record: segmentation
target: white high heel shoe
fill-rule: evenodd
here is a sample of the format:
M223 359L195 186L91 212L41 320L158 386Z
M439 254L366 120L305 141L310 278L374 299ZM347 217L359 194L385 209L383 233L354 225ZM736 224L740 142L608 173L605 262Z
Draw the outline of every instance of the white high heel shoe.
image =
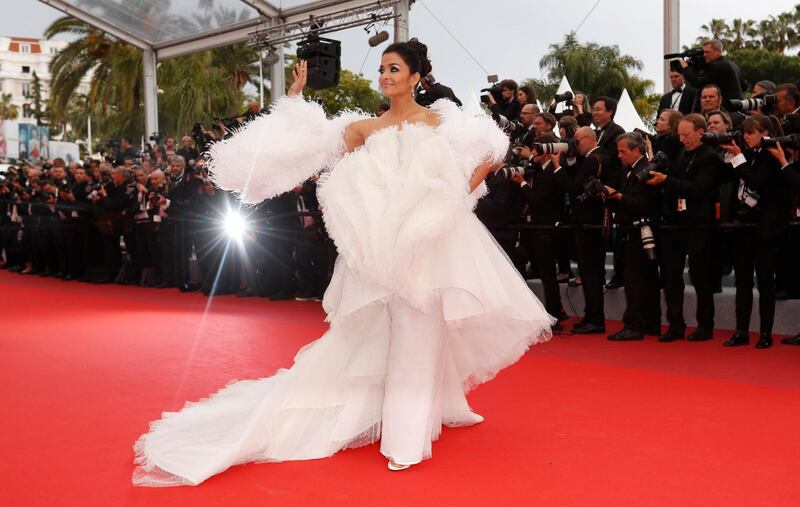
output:
M406 469L410 467L412 465L407 465L399 464L395 463L392 459L389 459L387 465L389 470L394 471L401 471Z

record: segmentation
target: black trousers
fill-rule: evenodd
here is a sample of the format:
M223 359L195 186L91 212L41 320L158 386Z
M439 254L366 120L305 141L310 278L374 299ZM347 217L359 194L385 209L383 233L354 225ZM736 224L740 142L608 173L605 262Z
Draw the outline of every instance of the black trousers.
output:
M660 328L661 320L660 288L658 276L658 264L656 260L649 260L642 247L641 239L637 231L622 233L619 239L620 250L624 257L622 277L624 275L625 285L626 309L623 316L624 327L641 331Z
M604 240L600 230L577 230L575 236L579 270L582 281L582 287L585 301L584 322L601 326L605 324L604 311L605 258Z
M89 224L84 220L77 218L70 218L65 225L65 242L68 253L67 258L67 273L75 278L85 275L88 268L91 267L92 249L89 233Z
M699 327L709 331L713 331L715 310L710 272L711 264L711 236L707 230L687 230L683 231L664 231L660 237L662 264L662 276L667 307L667 319L670 326L680 329L686 328L683 312L684 294L685 286L683 276L683 271L688 256L689 274L697 296L697 307L696 316Z
M557 238L559 231L545 230L533 230L524 235L525 239L524 246L529 255L532 262L536 268L544 289L545 308L550 315L558 317L563 311L557 275L557 264L556 260L558 248Z
M760 332L771 334L774 322L776 285L775 276L777 263L784 237L775 238L767 240L760 238L757 229L741 229L734 232L734 260L736 295L735 301L736 323L736 330L748 332L752 313L754 280L753 274L755 270L759 295Z
M558 272L566 274L571 273L570 259L574 254L574 237L572 231L566 230L555 230L556 252L556 256L558 268Z

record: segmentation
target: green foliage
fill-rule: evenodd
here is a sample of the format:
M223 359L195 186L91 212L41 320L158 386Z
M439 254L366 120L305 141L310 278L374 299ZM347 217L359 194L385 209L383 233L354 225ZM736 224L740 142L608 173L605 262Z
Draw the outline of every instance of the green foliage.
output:
M701 25L702 36L695 41L695 45L700 46L704 42L710 39L719 39L728 52L734 52L746 49L762 49L776 53L781 54L800 45L800 3L791 11L769 16L759 21L734 18L729 25L725 19L713 19L707 24Z
M31 96L33 104L31 111L32 116L36 119L37 125L42 125L47 118L44 101L43 102L42 85L41 80L35 71L32 73Z
M623 89L627 89L638 112L646 121L653 118L657 108L659 95L653 93L654 85L652 81L640 78L635 73L643 68L642 62L634 57L622 54L617 46L602 46L594 42L580 43L574 33L568 33L561 44L551 44L549 52L544 55L538 64L546 71L548 80L527 79L523 82L533 87L539 98L545 104L550 103L562 77L566 75L573 89L587 94L590 99L602 96L620 97Z
M18 107L12 103L12 96L9 92L9 94L0 94L0 119L5 120L13 120L17 118L19 114Z
M765 49L747 49L730 53L729 58L739 66L743 78L752 85L761 80L773 80L776 84L794 82L800 79L800 60L796 57L787 56L783 54L769 51Z

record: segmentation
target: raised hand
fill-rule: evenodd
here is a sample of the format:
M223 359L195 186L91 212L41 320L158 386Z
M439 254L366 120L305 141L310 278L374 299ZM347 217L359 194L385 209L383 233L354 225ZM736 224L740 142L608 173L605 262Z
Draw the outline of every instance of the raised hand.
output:
M306 86L308 73L307 64L307 60L298 60L298 61L293 69L293 82L288 91L288 95L293 96L301 94L304 87Z

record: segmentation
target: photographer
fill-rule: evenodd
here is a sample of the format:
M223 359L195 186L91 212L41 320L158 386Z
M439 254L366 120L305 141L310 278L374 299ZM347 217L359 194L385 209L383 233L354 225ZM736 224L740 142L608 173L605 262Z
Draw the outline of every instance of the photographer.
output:
M444 98L456 103L459 107L463 104L454 93L452 89L436 81L434 76L430 73L420 80L420 85L423 91L417 94L416 98L416 102L420 105L428 107L438 100Z
M120 140L119 148L117 152L114 156L114 166L125 166L126 160L130 160L130 165L138 156L136 149L132 145L130 137L122 137Z
M683 271L688 256L690 278L697 294L697 330L687 338L691 341L711 340L714 326L714 301L710 275L711 237L704 227L712 225L716 212L715 205L719 192L719 176L722 170L722 160L712 147L703 144L701 140L706 128L705 118L697 114L689 114L679 123L678 132L683 149L677 161L670 170L670 174L654 171L647 184L657 186L663 185L663 197L665 205L665 222L669 225L686 227L686 229L664 231L661 236L663 243L670 246L662 250L662 278L667 306L668 330L658 341L667 342L684 338L685 324L683 313L684 290Z
M91 198L94 208L97 226L100 232L103 252L103 264L100 277L92 280L96 283L108 283L113 282L119 272L121 265L120 237L122 232L122 224L124 213L128 206L128 197L126 193L127 186L130 181L129 170L123 167L118 167L111 171L111 181L107 183L102 183Z
M598 147L604 152L607 163L604 169L603 182L619 189L623 180L622 170L617 153L616 138L626 131L614 122L618 104L615 99L608 97L598 97L593 104L592 116L594 124L597 128L596 132ZM615 241L614 248L614 270L611 280L604 286L608 289L615 289L624 286L623 270L624 256L619 243Z
M517 241L517 232L506 227L520 215L521 205L519 195L515 188L515 184L510 178L511 172L517 168L505 167L501 162L493 166L491 171L487 175L485 181L487 188L487 193L478 200L475 210L476 215L511 259L516 257L514 251ZM516 261L518 270L520 267Z
M709 114L714 111L723 110L723 98L720 89L714 84L705 86L701 91L700 98L700 111L707 120ZM728 112L732 122L734 130L738 130L746 117L744 114L738 111Z
M701 89L710 84L716 85L720 89L726 108L730 100L735 99L739 100L743 98L742 92L744 88L741 74L737 65L722 55L723 45L719 40L715 39L704 43L702 47L704 65L700 68L696 68L684 59L680 60L681 72L688 83L697 89Z
M65 236L68 255L67 273L64 279L68 280L82 278L90 266L94 255L91 249L91 244L89 234L90 223L92 218L90 202L87 197L90 191L87 173L83 167L77 167L73 173L74 181L68 192L60 192L59 197L63 200L68 211Z
M736 223L754 224L755 228L743 228L735 231L734 265L736 284L736 332L724 345L729 347L749 344L748 333L753 301L753 269L757 275L759 295L760 335L756 348L768 348L774 343L771 335L775 309L775 274L777 255L781 248L784 235L788 228L793 196L782 175L780 156L777 146L766 146L764 141L773 127L769 117L757 114L745 120L742 129L745 145L744 152L734 143L724 146L735 157L730 161L739 177L737 198L734 204Z
M692 87L686 84L683 75L676 70L671 70L669 76L672 90L663 95L660 100L657 114L660 116L661 112L666 109L670 109L678 111L684 115L689 114L693 110L697 95L697 91Z
M512 173L511 180L519 186L525 205L523 212L527 223L538 225L554 226L563 220L565 188L562 181L556 175L561 169L559 161L560 154L556 153L549 154L533 153L532 163L526 171L524 176L518 172ZM545 308L549 314L561 320L567 319L562 306L557 278L556 257L556 231L551 229L535 229L521 233L521 242L537 271L545 292ZM535 137L535 143L555 143L559 140L552 134L545 134ZM561 331L561 324L556 324L553 331Z
M493 115L499 115L504 117L511 121L518 121L522 105L518 101L516 95L517 95L518 85L514 80L506 79L499 83L500 95L500 101L497 100L491 91L485 95L490 110Z
M614 221L619 226L620 238L625 258L624 268L626 308L623 317L624 326L622 330L608 336L609 341L623 341L642 340L645 334L660 336L661 315L658 270L654 255L648 256L646 248L655 253L655 245L647 240L653 241L652 231L646 221L654 218L653 198L656 190L645 183L650 168L647 160L644 140L638 133L624 133L617 138L618 153L621 161L628 171L620 191L606 185L608 206L614 211Z
M608 165L607 159L603 151L598 147L596 133L589 127L581 127L575 134L574 140L578 156L575 166L558 172L572 204L571 213L571 222L576 225L589 227L578 229L575 233L576 248L579 272L582 279L582 286L585 302L584 318L571 329L573 334L592 334L605 332L604 304L603 285L605 281L605 252L603 232L600 228L607 218L601 191L597 192L591 185L598 186L599 180L605 176L605 169Z
M191 136L182 136L181 141L182 146L176 153L176 155L180 155L186 161L187 165L192 165L200 158L199 146L197 147L194 146L194 142Z
M195 229L193 221L193 201L199 193L199 189L204 183L195 166L187 167L185 159L179 155L175 155L170 162L169 187L168 202L166 206L168 215L161 227L161 237L168 254L168 261L162 267L164 278L159 287L177 286L183 293L192 289L189 285L190 279L189 260L191 256L195 238Z
M526 106L524 105L530 104L538 107L536 100L536 96L534 90L530 86L525 85L518 87L517 95L517 99L521 106Z

